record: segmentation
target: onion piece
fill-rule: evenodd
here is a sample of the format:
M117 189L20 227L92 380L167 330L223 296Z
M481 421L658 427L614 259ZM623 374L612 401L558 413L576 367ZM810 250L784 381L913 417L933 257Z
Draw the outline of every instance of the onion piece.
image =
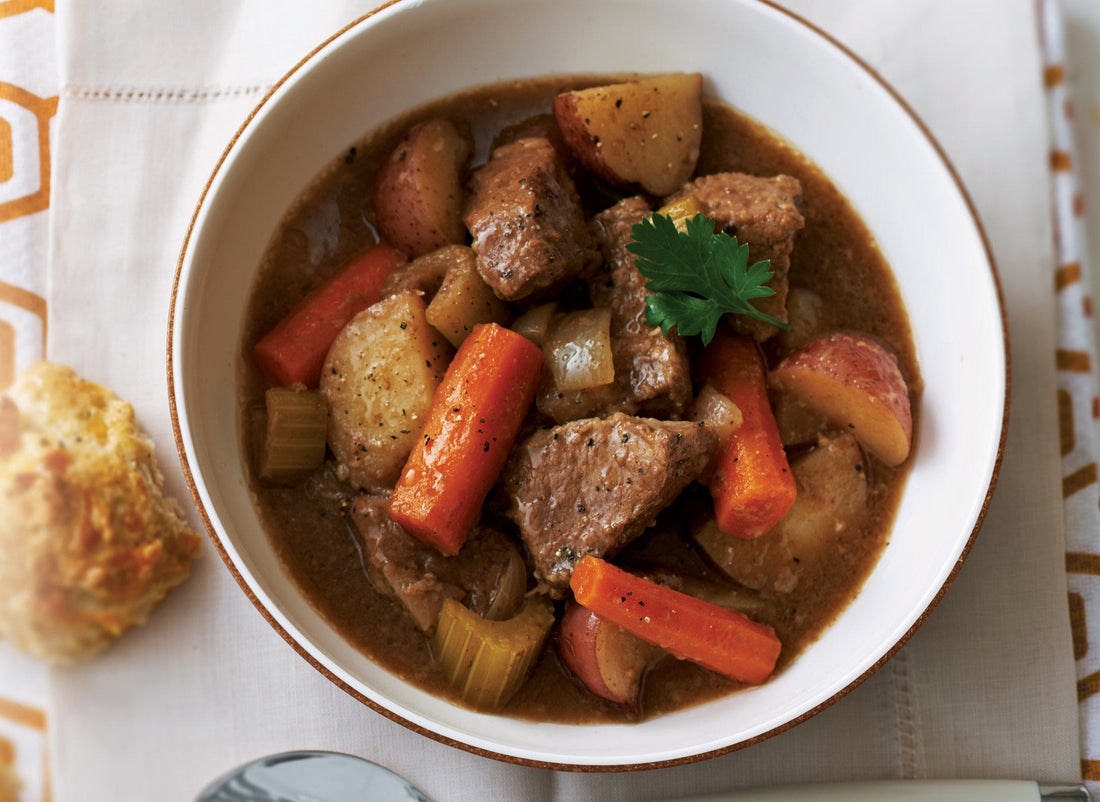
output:
M557 310L558 302L549 302L533 308L525 312L513 322L510 329L525 337L541 347L544 343L551 327L553 317Z
M727 443L735 430L741 425L743 418L740 408L728 397L720 392L712 384L706 383L696 399L691 419L695 421L703 421L713 426L721 444Z
M510 548L508 560L498 575L488 608L484 614L485 619L497 621L508 619L515 615L522 605L527 591L527 567L517 548Z
M602 308L577 311L561 316L551 329L543 347L548 368L558 389L564 391L583 390L608 384L614 381L614 368L610 337L611 309Z

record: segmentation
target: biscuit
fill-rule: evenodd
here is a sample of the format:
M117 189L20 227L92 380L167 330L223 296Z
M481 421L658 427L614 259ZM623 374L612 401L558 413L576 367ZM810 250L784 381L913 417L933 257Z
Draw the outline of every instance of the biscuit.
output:
M0 637L8 637L21 651L53 661L70 662L92 656L132 626L145 623L150 613L186 575L200 548L200 537L189 527L177 502L163 494L163 477L157 465L152 440L137 425L131 405L105 387L81 378L67 366L41 361L26 369L0 403Z

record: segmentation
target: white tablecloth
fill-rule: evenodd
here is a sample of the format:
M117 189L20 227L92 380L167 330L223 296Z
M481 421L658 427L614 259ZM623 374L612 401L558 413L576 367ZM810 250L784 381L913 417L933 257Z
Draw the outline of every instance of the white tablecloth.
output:
M817 780L910 777L1025 777L1066 780L1081 776L1075 669L1069 625L1056 384L1055 258L1050 203L1049 140L1037 7L1031 0L843 0L787 0L787 5L849 46L894 85L942 144L974 198L1000 269L1012 338L1012 411L1004 469L982 533L954 585L928 622L899 654L863 686L811 721L750 749L690 766L628 775L573 775L512 766L443 746L388 721L337 690L293 652L253 609L211 549L145 628L129 634L94 663L52 672L48 695L53 796L63 801L189 799L207 780L245 759L292 748L326 748L360 754L405 774L434 799L660 799L742 786ZM187 502L171 436L164 361L168 297L179 248L198 194L229 137L272 82L327 34L369 9L370 2L271 2L62 0L56 10L61 90L52 148L53 182L49 217L48 354L131 399L141 422L155 438L171 491Z

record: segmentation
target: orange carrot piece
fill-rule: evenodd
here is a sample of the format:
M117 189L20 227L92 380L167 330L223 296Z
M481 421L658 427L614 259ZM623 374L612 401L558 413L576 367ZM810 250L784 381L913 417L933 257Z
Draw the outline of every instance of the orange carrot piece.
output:
M727 442L719 444L708 486L714 501L718 527L727 534L748 539L759 537L774 527L790 508L796 497L796 485L781 442L775 417L769 402L763 361L752 339L720 333L703 352L701 359L701 377L740 408L743 420Z
M477 325L457 352L433 398L420 439L412 451L390 498L389 516L423 542L451 557L459 552L481 510L485 498L499 476L540 383L543 364L542 350L523 336L493 323Z
M675 657L694 662L722 675L744 683L759 684L768 678L773 671L782 647L772 627L752 621L742 613L708 602L631 574L595 556L587 555L575 564L570 582L576 601L604 620L615 624L645 641L664 649Z
M323 363L332 344L338 334L356 314L379 300L383 281L392 270L407 261L405 256L389 246L379 245L364 252L307 296L270 331L257 342L253 349L253 359L268 379L281 386L288 386L299 382L313 389L318 385Z

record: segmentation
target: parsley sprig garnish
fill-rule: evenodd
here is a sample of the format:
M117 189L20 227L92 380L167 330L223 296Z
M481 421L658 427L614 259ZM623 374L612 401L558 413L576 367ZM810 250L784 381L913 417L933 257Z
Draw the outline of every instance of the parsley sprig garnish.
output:
M723 315L729 313L746 315L785 330L788 325L755 308L749 301L773 295L774 291L765 284L774 276L768 260L748 264L748 245L739 243L735 237L723 232L715 233L715 222L700 213L685 220L685 230L680 232L670 216L657 213L631 227L632 241L626 248L638 257L634 262L646 280L648 288L646 320L650 325L657 326L666 334L674 327L683 336L702 334L703 344L709 344Z

